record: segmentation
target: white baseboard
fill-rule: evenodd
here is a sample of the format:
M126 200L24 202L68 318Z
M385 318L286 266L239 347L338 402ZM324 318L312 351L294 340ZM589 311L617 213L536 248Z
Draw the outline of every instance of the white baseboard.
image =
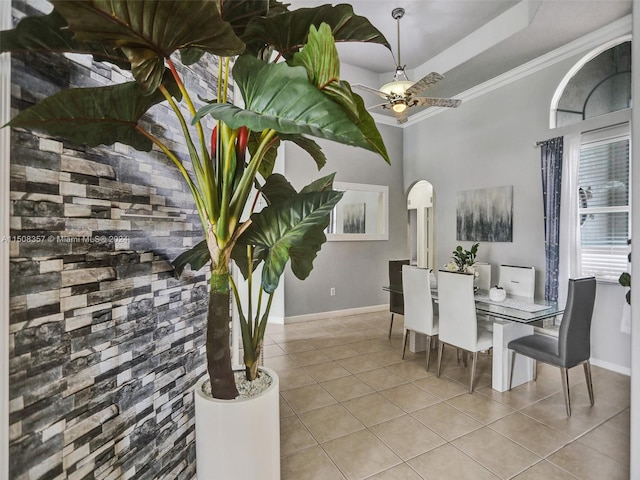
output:
M619 365L604 361L593 358L591 358L590 363L595 366L597 366L609 370L629 376L631 375L631 369L628 367L624 367Z
M295 323L339 317L383 311L389 311L389 304L383 304L381 305L377 305L347 309L323 312L285 317L284 322L286 324Z

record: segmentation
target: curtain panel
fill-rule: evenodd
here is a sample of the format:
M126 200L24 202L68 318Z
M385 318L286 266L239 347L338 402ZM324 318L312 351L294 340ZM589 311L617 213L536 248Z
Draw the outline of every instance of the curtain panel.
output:
M560 214L562 175L563 152L563 137L557 137L539 143L541 150L541 162L545 243L545 267L546 272L545 285L545 299L554 301L558 301L560 236Z

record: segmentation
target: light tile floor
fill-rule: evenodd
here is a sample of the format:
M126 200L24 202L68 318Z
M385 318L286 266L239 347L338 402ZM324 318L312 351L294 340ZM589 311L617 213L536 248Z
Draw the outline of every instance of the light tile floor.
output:
M435 376L437 354L432 353L429 371L425 371L425 353L409 353L401 360L402 317L397 315L391 340L387 339L390 314L385 312L283 325L269 325L265 341L265 365L279 373L281 394L281 447L283 480L326 480L515 479L522 480L629 479L629 431L630 377L593 367L595 406L590 407L582 367L570 371L572 417L566 417L559 369L540 365L538 380L501 394L491 389L491 358L485 355L480 357L475 391L471 396L467 392L469 370L457 362L454 349L445 349L441 378Z

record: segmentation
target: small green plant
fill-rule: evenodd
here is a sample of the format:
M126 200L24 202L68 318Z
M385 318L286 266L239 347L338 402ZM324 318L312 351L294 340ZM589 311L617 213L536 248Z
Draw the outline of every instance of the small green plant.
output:
M453 252L452 261L445 265L445 269L452 271L469 271L469 267L474 265L479 245L479 243L474 243L470 250L465 250L459 245Z

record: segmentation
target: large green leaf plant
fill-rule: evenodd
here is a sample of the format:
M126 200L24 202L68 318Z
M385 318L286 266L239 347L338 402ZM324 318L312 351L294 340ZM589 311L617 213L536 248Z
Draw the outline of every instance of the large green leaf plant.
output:
M178 275L188 263L195 270L207 264L211 273L206 339L207 366L214 398L232 399L238 395L231 364L229 338L229 303L232 290L238 304L244 303L230 274L230 262L234 260L251 286L253 270L262 264L261 287L255 303L250 294L240 317L247 378L256 376L268 316L274 292L287 262L298 279L309 276L313 260L326 238L323 232L331 211L343 194L332 189L333 175L323 177L297 192L284 177L273 173L276 149L284 141L292 141L307 151L320 169L326 161L320 147L310 136L370 150L389 160L384 143L361 98L353 93L348 83L340 79L336 41L374 42L390 48L385 38L366 18L355 15L350 5L324 6L288 11L288 6L272 0L51 0L54 10L48 15L24 18L14 30L0 32L1 51L42 51L84 53L131 71L135 81L98 88L73 88L64 90L19 113L8 125L42 131L90 146L120 142L142 151L161 149L183 177L193 197L204 232L205 240L173 261ZM198 111L175 66L176 53L184 65L199 62L205 53L218 56L217 88L208 104ZM150 107L165 101L180 122L190 166L139 121ZM238 84L244 107L227 103L230 77ZM205 133L203 118L211 115L217 123L210 135ZM257 212L257 196L264 198L267 207ZM182 113L181 104L191 113L189 119Z

